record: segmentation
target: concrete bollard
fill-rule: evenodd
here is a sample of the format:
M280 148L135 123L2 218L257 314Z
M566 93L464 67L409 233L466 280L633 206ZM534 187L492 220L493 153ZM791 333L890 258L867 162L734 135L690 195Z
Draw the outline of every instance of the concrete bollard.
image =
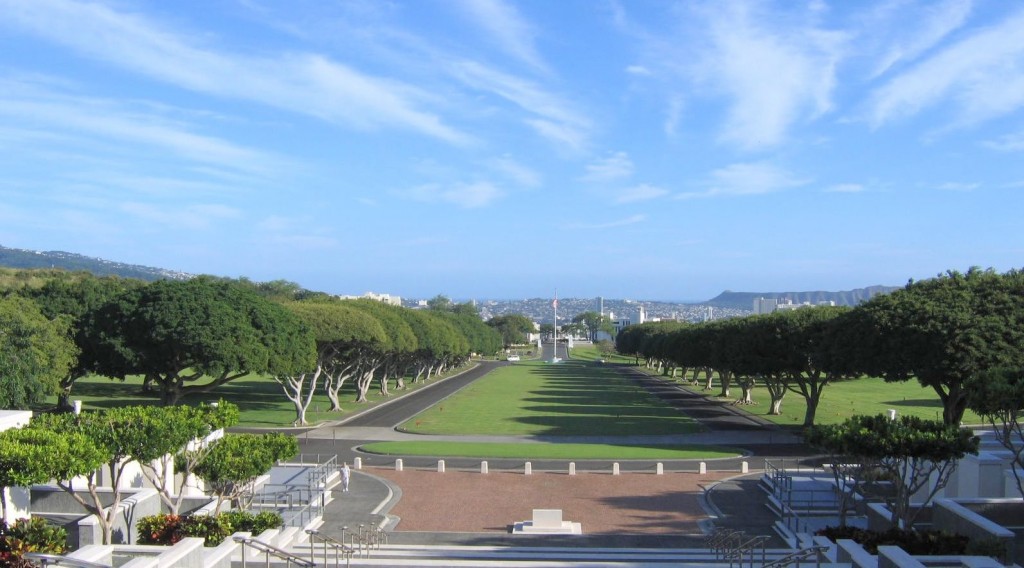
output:
M355 457L354 460L353 464L353 468L356 470L361 470L362 468L362 458L360 457Z
M749 472L749 465L747 461L742 461L741 464L740 472L744 474Z
M524 474L527 475L532 475L532 463L530 462L526 462L525 465Z
M480 471L483 475L488 473L488 462L486 461L482 461L481 464Z
M702 475L708 474L707 473L707 466L706 462L700 462L699 465L699 469L698 473Z
M619 463L615 461L612 465L612 475L618 475L620 474Z
M445 466L446 468L445 460L438 460L437 465L437 469L438 473L445 473Z
M576 465L574 462L570 462L569 465L568 475L573 476L577 475L576 474Z
M664 473L664 468L663 463L659 462L656 465L656 475L663 475Z
M404 469L404 465L402 457L395 460L395 471L403 471Z

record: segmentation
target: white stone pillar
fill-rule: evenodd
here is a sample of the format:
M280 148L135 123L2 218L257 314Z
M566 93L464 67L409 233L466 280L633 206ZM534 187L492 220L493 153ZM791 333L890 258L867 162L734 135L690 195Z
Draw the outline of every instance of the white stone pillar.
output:
M619 475L620 473L619 467L619 463L615 461L612 465L612 475Z
M355 457L354 460L353 464L353 468L357 470L361 470L362 468L362 461L361 457Z
M701 462L699 463L699 467L698 474L703 475L707 474L707 463L705 462Z
M747 461L742 461L741 464L740 472L744 474L749 472L749 465Z
M659 462L656 465L656 475L663 475L664 473L664 468L663 463Z
M445 473L446 463L445 465L445 460L438 460L437 465L437 469L438 473Z
M531 462L527 462L525 463L524 474L527 475L532 475L532 464Z
M571 477L576 475L576 466L575 462L570 462L569 464L569 468L568 473Z
M394 468L395 466L395 471L403 471L404 469L404 465L402 457L395 460Z
M481 464L480 473L485 474L489 473L488 462L486 461L482 461Z

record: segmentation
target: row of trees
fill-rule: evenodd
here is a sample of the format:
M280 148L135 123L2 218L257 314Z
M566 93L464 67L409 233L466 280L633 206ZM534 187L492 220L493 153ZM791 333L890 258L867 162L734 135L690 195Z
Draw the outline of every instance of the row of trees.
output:
M346 384L354 385L356 401L363 402L374 380L386 396L391 382L403 389L406 375L420 381L465 361L472 353L494 354L504 343L497 329L484 323L471 306L438 301L427 310L412 310L368 300L341 300L282 282L259 284L248 281L200 277L185 281L160 281L148 284L137 281L76 275L9 292L0 305L0 407L23 408L38 402L43 395L58 391L61 405L66 407L75 381L91 373L121 379L133 374L144 377L144 388L157 393L164 405L172 405L188 394L205 392L252 373L272 376L295 406L297 423L302 425L314 393L323 388L335 410L341 411L339 393Z
M718 375L724 397L735 383L742 391L739 402L749 402L752 387L761 383L771 395L771 413L779 413L784 396L791 391L808 401L803 425L811 426L824 388L833 380L870 375L892 382L916 379L922 386L933 389L943 404L943 423L953 425L959 424L967 407L971 383L987 380L994 369L1024 370L1024 272L1014 270L1004 273L973 268L965 273L952 271L934 278L910 283L891 294L878 296L854 308L817 307L696 324L657 322L628 327L617 335L618 352L644 358L648 365L663 367L674 375L676 368L704 374L705 388L711 389L712 371Z

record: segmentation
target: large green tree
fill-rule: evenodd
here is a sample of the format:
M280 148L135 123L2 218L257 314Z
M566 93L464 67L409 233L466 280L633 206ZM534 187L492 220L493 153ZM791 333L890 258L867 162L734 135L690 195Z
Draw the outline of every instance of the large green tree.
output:
M398 372L404 372L403 365L418 348L417 337L401 313L404 308L389 305L373 300L359 299L346 301L345 303L368 314L378 320L388 336L388 341L376 346L380 349L367 356L366 362L356 380L356 402L366 402L368 390L375 376L379 379L381 395L389 395L388 380Z
M248 498L252 496L254 482L257 477L266 473L280 460L295 456L298 451L297 440L293 437L278 433L268 434L228 434L213 444L195 466L194 473L208 484L217 499L214 509L214 515L219 514L224 501L231 501L235 507L245 509L248 505Z
M994 369L974 377L966 385L968 393L968 406L986 420L998 440L1010 454L1012 471L1019 492L1024 496L1024 425L1021 420L1024 416L1024 369Z
M175 404L183 395L207 391L251 373L284 375L300 373L315 368L316 348L314 336L296 316L280 305L264 299L251 290L232 282L202 277L184 281L160 281L121 294L98 311L97 320L106 326L104 347L111 355L101 358L99 371L114 378L137 373L159 385L163 404Z
M344 302L326 300L287 303L285 307L294 313L311 330L315 338L317 350L316 366L312 371L276 377L286 395L295 405L296 415L296 424L306 424L305 414L317 389L320 378L324 377L324 389L331 403L330 411L342 412L339 394L346 382L355 377L368 365L374 354L384 351L389 343L388 335L378 320L368 313Z
M63 317L47 319L32 301L16 295L0 299L0 408L21 409L41 401L44 396L57 393L61 379L67 376L77 360L78 350L70 337L70 320Z
M496 330L501 335L504 347L527 343L528 335L534 331L534 325L532 321L524 315L518 314L508 314L506 315L496 316L490 319L487 324Z
M611 321L608 317L593 311L585 311L573 317L572 322L581 324L586 328L591 341L596 341L598 332L603 331L613 336L614 328Z
M861 349L863 369L888 381L904 381L914 378L923 386L933 389L943 403L943 422L952 425L959 424L967 407L966 381L991 369L1024 367L1024 276L1019 270L1001 274L994 271L973 268L965 273L951 271L935 278L910 283L893 293L876 297L857 308L865 316L860 340L868 345Z
M113 277L87 277L79 278L52 278L40 287L24 289L24 293L38 304L43 314L50 319L65 317L70 321L73 339L80 354L65 376L61 378L58 399L58 408L69 409L71 391L76 381L99 368L98 359L105 352L97 346L103 341L104 326L96 320L97 310L125 290L142 286L143 281Z
M893 421L884 415L868 416L858 415L850 418L842 424L819 426L808 429L805 436L808 443L842 459L832 459L835 464L861 463L880 468L893 484L895 490L885 496L890 508L892 524L910 529L922 507L916 509L911 507L911 497L924 490L924 506L947 484L958 465L958 460L969 454L977 454L979 441L970 430L905 415Z

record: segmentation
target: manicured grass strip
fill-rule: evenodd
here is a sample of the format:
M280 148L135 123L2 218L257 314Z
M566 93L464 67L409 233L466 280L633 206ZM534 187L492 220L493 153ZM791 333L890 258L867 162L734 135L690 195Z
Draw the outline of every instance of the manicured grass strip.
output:
M837 424L856 414L866 415L887 414L888 409L896 409L898 414L918 417L931 420L942 420L942 404L933 389L921 387L915 380L887 384L882 378L865 378L831 382L824 390L816 414L815 423L819 425ZM783 401L780 415L769 415L770 397L763 385L759 384L752 390L753 405L739 405L735 407L779 424L798 427L802 425L806 408L805 398L793 392L787 393ZM968 409L964 417L964 424L982 424L982 419ZM735 400L740 398L742 390L733 381L729 397L720 400ZM718 394L722 390L716 376L711 390L705 393ZM691 387L699 391L702 386Z
M270 377L258 375L249 375L220 386L207 393L185 397L181 404L198 404L202 402L213 402L222 398L240 406L240 426L265 428L290 427L295 419L294 406L285 396L280 386ZM159 395L155 393L142 393L142 377L128 377L125 381L115 380L100 376L90 376L76 381L72 393L72 399L81 399L85 409L103 409L117 406L136 405L159 405ZM320 386L305 416L310 425L341 419L381 403L389 399L380 395L377 380L368 393L369 403L354 403L355 393L351 380L341 391L342 412L328 412L330 402ZM435 382L436 377L427 383L412 384L407 378L405 390L395 392L393 379L390 384L392 395L403 394ZM46 406L55 404L57 397L51 396L45 402Z
M505 435L522 436L545 435L574 436L679 434L699 431L699 426L682 413L655 397L610 366L578 361L566 361L558 364L543 362L523 362L500 368L403 424L402 429L415 433L449 435Z
M623 460L638 459L710 459L736 457L743 454L736 447L685 445L675 446L633 446L598 444L505 443L415 442L381 442L364 445L359 449L371 453L389 455L490 458L543 459L619 459Z
M592 361L603 360L609 363L618 363L635 364L635 358L624 356L614 352L609 353L603 352L593 344L583 344L574 346L570 353L570 357L575 360Z

